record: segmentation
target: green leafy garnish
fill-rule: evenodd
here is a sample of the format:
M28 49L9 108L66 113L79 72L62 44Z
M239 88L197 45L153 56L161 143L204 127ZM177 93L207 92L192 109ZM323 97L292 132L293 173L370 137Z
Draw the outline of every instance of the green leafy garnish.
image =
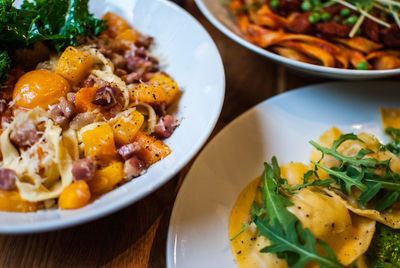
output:
M0 84L8 80L8 71L10 67L11 63L11 60L7 52L5 51L0 51Z
M284 258L290 267L303 267L308 261L314 261L320 264L320 267L344 267L337 259L332 249L322 241L315 238L309 229L303 228L301 223L297 217L286 209L294 204L284 196L288 194L295 194L294 191L311 185L315 186L320 184L327 185L333 182L331 179L317 182L309 181L313 172L307 172L304 177L304 183L296 187L288 186L287 180L282 178L277 160L273 156L271 164L264 163L265 169L261 178L263 187L259 187L262 195L262 204L260 205L254 200L250 210L250 220L248 224L242 226L241 231L231 239L235 239L239 235L251 224L255 224L259 233L269 239L271 244L260 251L264 253L274 253L280 258ZM317 246L323 249L325 254L320 254L317 250Z
M316 149L322 152L322 157L327 154L341 161L341 166L330 168L324 166L319 162L311 161L316 167L323 170L329 174L344 193L351 193L353 186L358 188L362 192L358 200L359 205L363 208L367 206L367 203L374 199L375 203L375 209L379 211L390 209L399 196L400 190L400 175L392 171L389 166L390 160L380 161L373 158L365 158L372 151L368 149L361 149L355 156L351 157L345 156L337 152L337 148L344 142L348 140L357 140L363 142L355 135L353 133L341 135L337 141L335 140L331 148L327 148L320 145L313 141L309 141ZM384 169L384 175L378 175L374 169L379 168Z
M367 252L366 251L367 263L368 267L381 268L389 268L400 267L400 230L393 229L377 222L375 233L373 239Z
M313 141L310 141L310 144L314 146L318 150L325 154L330 155L343 162L343 164L348 164L356 166L362 166L366 167L375 168L381 166L387 166L390 160L381 161L371 158L364 158L367 154L373 152L368 149L361 149L358 154L352 157L345 156L340 154L336 151L339 146L344 142L348 140L357 140L362 142L354 133L350 133L346 134L340 136L339 139L334 141L331 148L324 147Z
M262 176L263 186L262 196L266 213L264 218L256 217L255 223L260 233L271 241L271 245L263 248L261 252L268 253L275 253L279 257L285 259L289 266L294 267L303 267L308 261L315 261L319 263L321 267L343 267L338 261L333 251L323 242L316 239L309 229L303 228L301 223L298 218L286 209L293 203L278 193L280 186L278 182L281 178L277 177L278 173L274 171L272 166L267 163L264 163L265 170ZM322 255L316 251L318 243L327 255ZM276 163L276 158L271 161Z
M78 45L79 41L82 37L99 34L106 29L105 21L93 17L88 10L88 0L68 0L63 1L57 0L35 0L31 2L25 0L19 9L13 7L14 0L0 0L0 51L5 51L10 56L15 49L29 47L35 43L41 41L45 42L51 48L61 51L69 45L74 46ZM7 77L10 65L3 65L0 61L0 78Z
M389 127L385 129L385 133L391 137L392 141L386 145L386 148L395 154L399 154L400 152L400 129L392 128L393 127Z
M302 184L292 185L281 185L283 189L291 194L293 194L297 191L303 188L305 188L311 186L327 187L332 186L330 185L336 181L334 179L316 180L309 181L312 176L314 173L314 171L310 170L305 174L304 173L303 182Z
M354 174L348 172L350 171L346 170L342 171L336 167L332 168L328 168L324 166L319 163L312 161L311 160L312 163L329 174L332 178L336 179L337 183L344 189L349 193L351 192L351 188L352 186L356 186L358 188L363 191L367 190L367 186L361 182L361 179L359 175L354 176Z

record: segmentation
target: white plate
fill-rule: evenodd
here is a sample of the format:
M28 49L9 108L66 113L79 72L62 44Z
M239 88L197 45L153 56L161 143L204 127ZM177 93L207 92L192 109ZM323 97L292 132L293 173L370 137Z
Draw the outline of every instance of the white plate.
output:
M286 58L257 46L249 42L244 38L229 11L225 6L221 5L222 1L212 0L194 0L202 12L213 25L230 38L243 46L251 50L272 60L280 63L290 68L307 74L338 79L352 79L356 80L363 79L370 79L388 77L398 75L400 74L400 68L389 70L350 70L326 67L300 62Z
M161 64L165 65L165 71L171 75L179 84L183 92L178 105L177 118L182 119L181 124L166 142L173 152L166 158L152 166L146 174L108 193L88 206L77 210L65 211L40 211L33 213L0 213L0 233L22 233L44 231L61 228L78 224L92 220L113 212L134 202L155 190L178 172L198 151L204 143L211 132L218 118L223 103L224 93L224 72L220 56L214 43L208 34L196 20L184 10L169 1L157 0L91 0L91 11L99 17L109 10L127 19L130 24L145 34L155 37L155 53L161 60Z
M228 223L231 210L242 189L263 172L263 161L268 161L275 155L281 165L293 161L308 163L312 147L308 144L309 140L316 139L327 129L336 126L345 132L359 132L364 131L374 134L380 139L384 139L379 112L380 107L400 107L400 82L339 82L315 85L282 94L265 101L239 117L219 133L200 154L187 176L177 197L171 218L167 242L167 268L236 267L230 247L228 233Z

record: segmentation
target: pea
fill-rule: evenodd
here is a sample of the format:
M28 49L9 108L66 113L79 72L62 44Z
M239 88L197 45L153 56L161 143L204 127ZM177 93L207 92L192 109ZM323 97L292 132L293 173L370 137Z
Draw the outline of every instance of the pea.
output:
M279 0L273 0L270 2L270 6L275 9L279 7Z
M302 10L305 11L310 11L312 8L312 4L308 1L304 1L301 5Z
M352 15L346 19L345 23L351 25L353 25L357 22L358 18L356 15Z
M329 13L325 12L321 14L321 20L324 21L329 21L331 19L331 15Z
M342 10L341 8L340 14L342 17L346 17L350 15L350 10L347 8L343 8Z
M314 24L315 23L317 23L320 19L320 15L317 13L313 13L311 14L310 14L309 18L308 18L310 22Z
M368 70L368 63L365 61L361 61L363 62L359 62L357 65L357 69L360 70Z

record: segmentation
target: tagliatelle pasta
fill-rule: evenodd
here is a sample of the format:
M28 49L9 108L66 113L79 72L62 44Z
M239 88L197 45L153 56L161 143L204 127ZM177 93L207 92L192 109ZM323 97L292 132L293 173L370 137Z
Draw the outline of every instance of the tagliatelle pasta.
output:
M1 144L0 148L3 155L3 160L0 164L3 168L15 170L17 174L17 179L16 183L20 194L23 199L28 201L35 202L55 198L60 195L64 187L68 186L72 182L73 178L71 172L73 161L77 160L77 154L78 148L73 136L67 134L65 140L62 135L62 129L54 124L49 118L46 111L39 108L26 112L22 112L17 115L15 119L1 135L0 138ZM10 132L17 129L19 125L31 121L43 127L41 139L26 151L18 151L10 141Z
M98 36L91 35L79 41L79 46L67 46L59 52L45 48L44 44L34 46L35 50L24 49L16 53L20 56L14 60L9 79L2 89L0 102L1 106L0 165L0 210L23 212L52 208L75 209L86 205L99 196L145 173L150 166L169 155L172 151L162 140L171 136L179 122L168 111L168 107L173 104L180 92L178 85L167 73L161 71L158 60L151 55L152 38L144 35L131 28L125 20L108 12L104 17L109 28ZM38 62L27 56L39 53Z
M397 11L381 6L387 2L371 1L371 7L365 2L355 5L352 1L342 0L327 1L321 0L229 0L227 5L235 18L242 35L249 41L259 46L270 50L282 56L302 62L337 68L366 70L371 69L377 70L399 68L400 64L399 52L400 44L398 40L400 33Z

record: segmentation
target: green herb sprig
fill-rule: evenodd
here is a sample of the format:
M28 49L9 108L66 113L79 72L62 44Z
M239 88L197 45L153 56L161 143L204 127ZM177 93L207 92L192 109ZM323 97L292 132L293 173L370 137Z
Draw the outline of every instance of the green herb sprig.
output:
M0 82L0 86L7 76L10 66L2 60L8 57L5 54L11 55L15 49L29 47L33 44L40 41L46 42L50 48L54 48L59 51L70 45L75 47L81 38L90 35L97 35L107 28L105 21L93 17L88 10L88 0L70 0L66 1L54 0L34 0L31 2L25 0L19 9L13 6L14 0L0 0L0 78L4 79Z
M385 147L393 153L395 154L399 154L400 152L400 129L392 128L393 127L389 127L385 129L385 133L391 138L391 142L388 143Z
M322 241L315 238L309 229L303 228L301 223L297 217L286 209L294 204L284 196L292 191L312 185L313 182L308 181L312 174L311 172L306 173L304 184L295 188L289 187L285 179L281 178L279 165L275 157L273 157L271 163L272 164L264 163L265 169L261 177L263 186L259 188L262 195L262 205L260 206L254 201L250 211L251 217L250 222L243 226L242 230L231 239L234 239L244 231L243 227L247 227L254 222L261 235L269 239L271 244L260 251L264 253L274 253L280 258L284 258L290 267L303 267L308 261L314 261L320 264L320 267L345 267L339 263L332 249ZM322 248L325 253L324 255L320 254L317 250L318 245ZM318 182L327 185L328 180ZM332 183L333 179L328 181Z
M359 206L363 208L367 206L367 203L374 199L375 203L375 209L379 211L390 209L393 204L398 199L400 191L400 175L392 171L389 166L391 160L379 161L373 158L364 157L373 152L368 149L361 149L355 156L351 157L345 156L337 152L337 148L344 142L348 140L357 140L362 142L357 136L351 133L342 135L334 142L331 148L324 147L313 141L309 141L314 147L322 153L321 160L317 162L311 161L315 166L327 172L330 176L339 186L343 193L351 193L353 185L362 192L358 200ZM325 154L329 155L341 161L341 165L338 167L328 168L320 163ZM380 168L384 169L384 175L378 175L375 171L376 168Z
M319 263L321 267L343 267L338 261L333 251L325 243L320 240L316 239L309 229L303 228L301 223L297 217L286 209L294 204L280 194L279 191L281 178L276 175L280 174L277 169L277 165L272 166L267 163L264 163L265 170L262 176L263 188L262 193L262 197L266 213L264 218L256 217L255 223L261 235L267 237L272 244L262 249L261 252L268 253L275 253L279 257L284 258L290 267L303 267L308 261L315 261ZM327 255L322 255L317 252L317 245L321 245ZM272 162L277 163L276 158L273 158Z

